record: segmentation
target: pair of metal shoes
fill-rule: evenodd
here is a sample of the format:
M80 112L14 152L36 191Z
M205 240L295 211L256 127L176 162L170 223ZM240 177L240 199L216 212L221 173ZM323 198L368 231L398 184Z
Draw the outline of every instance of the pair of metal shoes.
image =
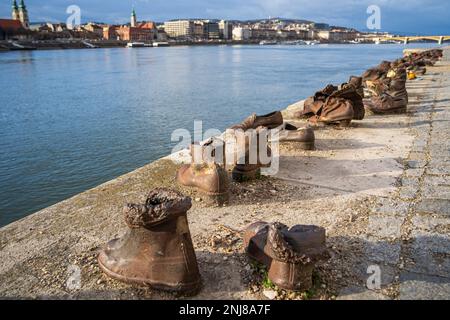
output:
M337 86L329 85L323 89L315 93L315 95L307 99L304 104L304 110L296 113L294 117L307 119L314 125L321 123L326 124L335 124L344 127L349 126L352 120L360 120L364 119L365 113L364 105L362 100L363 96L362 78L353 76L345 83L338 87Z
M317 262L327 258L328 254L325 246L326 234L325 229L317 226L311 226L297 225L289 229L286 225L279 223L275 223L257 222L249 226L246 230L244 236L244 243L245 249L249 257L258 262L266 266L268 270L268 278L278 287L282 289L294 291L304 291L308 290L313 286L312 277L314 267Z
M103 248L98 257L98 262L102 270L109 276L123 282L149 286L156 289L193 294L197 292L201 285L201 279L187 219L187 212L192 206L191 199L178 192L167 189L155 189L148 195L145 204L128 204L123 210L125 221L128 227L126 234L122 237L111 241ZM289 290L306 290L312 287L312 272L316 262L326 257L325 238L325 229L314 226L296 226L290 229L279 223L270 224L263 222L257 222L246 229L244 237L245 248L249 256L268 267L270 280L281 288Z
M267 150L260 150L260 135L255 136L257 151L256 160L254 163L251 156L250 139L245 137L244 151L239 159L230 166L226 161L226 153L224 140L215 146L214 142L219 139L211 139L205 143L201 144L196 143L191 145L191 164L186 164L181 166L177 173L176 180L180 185L194 189L201 194L204 204L211 206L225 206L229 204L230 194L230 180L228 170L231 170L231 175L233 180L240 182L257 179L261 174L261 168L265 166L260 157L260 151L265 152L267 158L270 165L271 151L267 144L263 144Z

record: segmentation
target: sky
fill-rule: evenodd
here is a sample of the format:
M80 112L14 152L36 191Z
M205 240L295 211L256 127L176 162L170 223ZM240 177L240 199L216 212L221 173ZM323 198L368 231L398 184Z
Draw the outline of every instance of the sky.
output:
M58 21L65 22L68 16L66 9L71 5L76 5L81 8L81 23L94 21L119 24L128 22L131 11L134 4L139 20L150 20L158 22L180 18L195 18L236 20L257 19L272 17L295 18L302 19L365 30L368 17L367 8L371 5L379 5L381 12L381 31L387 31L396 33L442 35L450 35L450 1L441 0L287 0L25 0L29 13L31 22L52 21ZM10 17L11 6L12 0L0 0L0 17L6 18Z

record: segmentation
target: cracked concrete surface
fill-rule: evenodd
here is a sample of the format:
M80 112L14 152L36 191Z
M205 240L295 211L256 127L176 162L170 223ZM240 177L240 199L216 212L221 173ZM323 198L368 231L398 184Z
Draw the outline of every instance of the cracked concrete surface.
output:
M177 186L174 179L178 165L167 159L160 160L0 229L0 297L86 299L163 299L186 298L123 284L103 276L96 263L96 256L100 247L109 240L122 234L126 228L120 210L124 203L142 201L150 189L161 186L177 188L197 199L189 213L190 226L203 280L203 287L196 299L264 299L262 287L255 280L257 272L243 252L238 232L255 220L278 221L288 224L317 224L327 229L330 260L318 266L314 299L450 299L450 156L450 82L450 50L446 49L445 58L420 79L408 83L410 102L407 115L369 116L364 120L355 122L350 129L341 130L326 128L316 130L317 149L313 151L298 151L283 145L281 152L281 166L277 176L243 184L233 183L230 207L206 208L195 191ZM376 265L381 269L381 289L367 289L368 267ZM72 275L71 266L79 268L81 277L80 287L75 289L67 285ZM300 102L284 111L287 121L292 111L300 107ZM295 299L300 297L279 291L278 298Z

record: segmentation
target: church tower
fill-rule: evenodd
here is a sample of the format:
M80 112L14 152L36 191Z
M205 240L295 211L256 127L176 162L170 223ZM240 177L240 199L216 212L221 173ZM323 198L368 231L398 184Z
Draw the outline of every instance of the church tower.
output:
M131 27L136 27L137 23L137 19L135 9L133 8L131 16Z
M15 20L20 20L18 6L16 0L13 0L12 7L12 19Z
M19 7L19 18L22 23L23 27L27 29L29 28L29 19L27 9L25 5L24 0L21 0Z

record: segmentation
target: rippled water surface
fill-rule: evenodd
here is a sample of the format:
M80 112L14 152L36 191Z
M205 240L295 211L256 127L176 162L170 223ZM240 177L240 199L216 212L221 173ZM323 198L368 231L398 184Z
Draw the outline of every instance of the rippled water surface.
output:
M40 51L0 53L0 226L4 225L135 169L169 153L176 143L171 141L171 132L179 127L193 131L193 120L203 120L203 129L216 128L221 130L254 112L261 114L280 109L305 97L329 83L340 83L385 59L393 59L400 56L405 46L395 45L323 45L317 46L222 46L121 49Z

